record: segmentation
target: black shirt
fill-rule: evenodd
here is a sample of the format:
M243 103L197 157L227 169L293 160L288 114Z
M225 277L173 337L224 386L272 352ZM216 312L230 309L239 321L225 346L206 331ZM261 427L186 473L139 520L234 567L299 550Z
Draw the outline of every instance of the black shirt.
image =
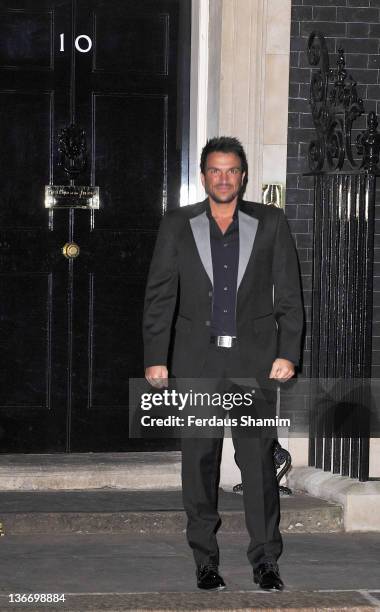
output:
M237 279L239 259L239 235L238 204L236 205L232 221L224 234L220 229L216 221L212 216L209 202L207 201L206 212L209 219L210 231L210 238L213 269L213 279L214 283L212 301L211 335L223 335L236 336L236 309L237 287Z

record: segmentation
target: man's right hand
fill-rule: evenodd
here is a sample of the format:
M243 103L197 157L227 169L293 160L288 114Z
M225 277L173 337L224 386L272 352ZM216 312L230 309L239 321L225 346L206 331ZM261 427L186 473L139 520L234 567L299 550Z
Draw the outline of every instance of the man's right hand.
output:
M154 387L159 388L168 387L168 372L167 367L162 365L156 366L151 366L145 369L145 377L148 382Z

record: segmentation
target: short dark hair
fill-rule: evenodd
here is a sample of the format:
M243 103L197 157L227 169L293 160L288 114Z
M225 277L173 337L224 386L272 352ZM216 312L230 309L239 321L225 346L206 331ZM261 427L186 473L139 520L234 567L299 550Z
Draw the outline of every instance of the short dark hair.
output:
M246 184L248 175L248 165L246 155L243 147L240 141L234 137L221 136L209 139L203 149L201 154L200 167L202 174L205 174L207 157L211 153L215 152L230 153L236 154L240 159L242 172L247 173L243 184Z

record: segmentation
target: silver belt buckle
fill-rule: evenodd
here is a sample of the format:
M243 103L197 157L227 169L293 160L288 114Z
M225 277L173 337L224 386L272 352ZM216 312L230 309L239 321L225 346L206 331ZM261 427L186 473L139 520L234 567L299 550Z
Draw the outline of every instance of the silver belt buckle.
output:
M231 336L218 336L217 339L217 345L218 347L231 348L232 346L232 341L233 337Z

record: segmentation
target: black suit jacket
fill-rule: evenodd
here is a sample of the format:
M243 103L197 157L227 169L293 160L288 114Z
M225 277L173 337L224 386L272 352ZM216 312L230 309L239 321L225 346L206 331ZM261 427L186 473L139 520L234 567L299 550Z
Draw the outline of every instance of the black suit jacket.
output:
M201 375L209 342L212 307L213 279L209 225L205 201L167 212L161 222L147 281L143 321L144 355L145 367L156 365L168 365L170 374L180 377L195 377ZM239 200L239 261L236 315L238 344L243 365L241 376L267 376L276 357L289 358L295 365L299 363L301 338L303 326L303 313L297 256L284 213L276 207ZM168 355L173 321L175 330L172 363L168 364ZM173 320L178 299L178 316Z

